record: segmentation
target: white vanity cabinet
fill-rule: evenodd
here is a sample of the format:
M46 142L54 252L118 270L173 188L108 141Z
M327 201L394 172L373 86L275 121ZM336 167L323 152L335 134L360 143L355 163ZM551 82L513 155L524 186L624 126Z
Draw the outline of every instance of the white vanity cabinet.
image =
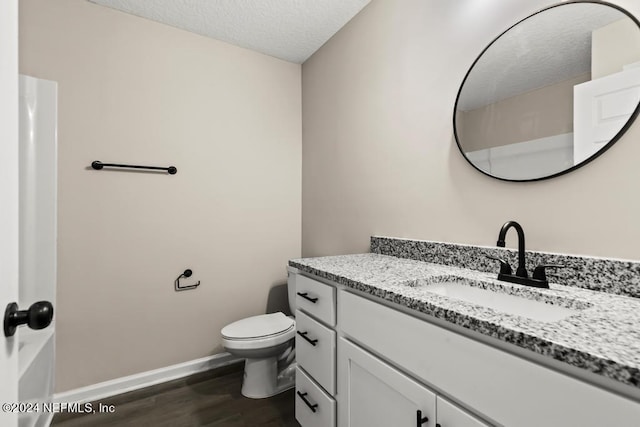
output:
M336 423L336 333L334 329L336 322L336 288L332 286L299 274L295 277L296 295L296 358L298 367L296 373L296 402L295 406L296 418L303 427L334 427Z
M610 426L623 427L636 427L640 425L640 403L576 377L566 371L559 371L516 354L499 345L494 346L468 332L463 335L447 327L443 322L434 323L422 316L418 317L410 310L336 284L332 285L299 274L295 279L300 301L297 313L297 330L296 343L298 370L296 381L296 418L303 427L411 426L440 427L485 427L491 425L526 427Z
M479 427L486 426L450 403L443 400L427 387L354 344L343 338L338 338L334 329L338 324L336 304L338 291L335 287L303 275L298 274L294 282L296 287L296 355L298 366L296 376L295 417L303 427L332 427L338 425L342 427L403 426L412 427L418 425L425 427ZM437 417L439 404L442 408L441 413L448 423L442 424ZM337 419L336 408L342 408L345 412Z

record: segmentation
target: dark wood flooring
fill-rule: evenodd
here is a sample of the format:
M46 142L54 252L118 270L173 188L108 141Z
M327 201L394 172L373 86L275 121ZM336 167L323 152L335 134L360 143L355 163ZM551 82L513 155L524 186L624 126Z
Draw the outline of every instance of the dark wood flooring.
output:
M240 363L123 394L91 403L97 413L87 414L60 413L55 415L52 426L68 427L89 426L119 426L189 427L193 426L240 427L299 427L294 415L294 389L266 399L250 399L243 397L240 393L244 365ZM114 405L115 413L98 413L99 402L103 405Z

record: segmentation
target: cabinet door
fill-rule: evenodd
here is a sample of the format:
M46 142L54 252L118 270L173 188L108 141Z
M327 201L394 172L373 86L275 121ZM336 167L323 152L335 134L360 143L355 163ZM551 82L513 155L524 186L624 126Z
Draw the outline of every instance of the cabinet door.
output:
M461 409L439 396L438 396L436 401L437 411L437 427L488 427L488 425L480 421L465 411Z
M339 426L344 427L391 427L435 427L436 401L435 394L420 384L371 354L340 337L338 344L338 371L339 383L338 394Z

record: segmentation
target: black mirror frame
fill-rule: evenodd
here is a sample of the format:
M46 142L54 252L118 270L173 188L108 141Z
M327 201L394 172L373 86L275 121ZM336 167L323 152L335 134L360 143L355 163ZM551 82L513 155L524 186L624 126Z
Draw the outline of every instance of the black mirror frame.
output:
M496 37L484 48L473 62L462 81L456 97L453 112L453 128L455 140L459 150L466 161L475 169L485 175L498 180L509 182L531 182L544 180L554 178L571 172L589 163L601 155L620 139L632 125L637 117L640 113L640 101L625 124L615 136L604 146L593 155L578 164L557 173L542 177L529 179L511 179L494 176L484 171L471 162L461 147L456 126L456 113L459 100L463 87L474 67L487 50L501 37L515 27L524 21L543 12L558 7L570 4L578 4L582 3L599 4L611 7L621 12L631 19L640 29L640 21L625 9L619 6L605 1L589 0L575 0L556 4L546 7L520 20L506 29Z

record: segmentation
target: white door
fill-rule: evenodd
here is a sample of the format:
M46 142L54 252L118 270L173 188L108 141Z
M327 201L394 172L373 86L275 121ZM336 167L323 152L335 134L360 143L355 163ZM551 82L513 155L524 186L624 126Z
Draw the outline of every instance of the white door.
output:
M2 0L0 4L0 314L4 315L4 309L7 304L18 299L18 185L18 22L18 0ZM16 338L7 338L0 334L0 405L9 404L18 401L18 343ZM10 427L17 426L17 414L10 412L3 406L0 410L0 425Z
M0 410L0 425L27 427L48 425L52 415L41 404L51 401L53 389L54 329L51 323L55 295L56 265L57 87L56 83L22 76L18 80L18 15L17 0L0 2L0 132L0 278L0 314L4 317L0 339L0 404L5 404Z
M606 145L624 126L636 108L640 99L640 68L631 68L620 72L574 86L574 164L578 164L590 157Z
M338 425L346 427L386 427L390 426L399 427L436 427L436 395L425 387L379 359L341 337L338 343L338 357L339 399L338 410L340 414Z
M47 426L52 414L34 405L52 401L53 387L55 322L51 321L55 303L57 260L56 254L57 238L57 83L20 75L19 80L19 264L18 284L19 288L17 303L20 310L29 310L31 321L16 332L19 345L18 358L18 401L30 405L19 416L19 427ZM28 411L35 407L39 411Z

